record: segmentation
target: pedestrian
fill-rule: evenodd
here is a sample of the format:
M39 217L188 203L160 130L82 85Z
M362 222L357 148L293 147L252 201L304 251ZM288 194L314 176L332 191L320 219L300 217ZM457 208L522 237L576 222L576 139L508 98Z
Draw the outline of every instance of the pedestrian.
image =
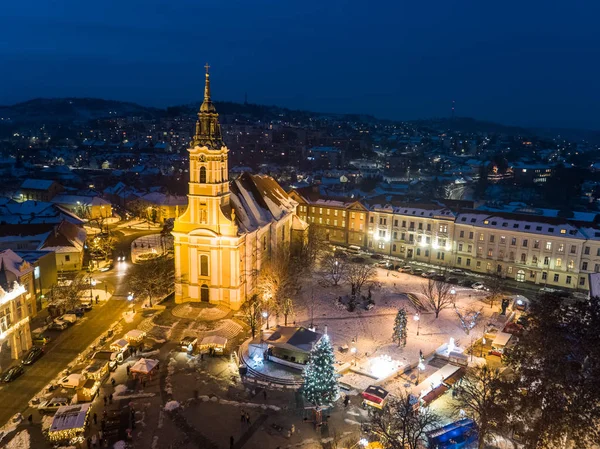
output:
M96 304L100 303L99 302L99 295L96 295L95 298Z
M32 425L33 421L33 417L31 413L28 417L29 424Z
M101 429L99 432L98 430L99 445L100 445L103 438L102 439L103 435L103 431Z
M105 394L103 400L104 398L104 404L106 407L107 403L107 398Z
M241 422L244 423L245 421L245 414L244 410L241 410Z
M104 431L105 431L106 424L106 420L103 418L101 421L101 430Z
M93 419L94 425L97 425L97 415L95 412L93 415Z
M88 449L91 449L92 445L92 441L91 437L88 437L87 440L87 445Z
M265 402L267 399L267 393L266 389L264 390L263 391L263 396Z
M142 387L144 390L146 385L146 381L145 377L142 381Z
M347 408L349 401L350 400L348 395L345 395L344 400L344 407Z
M249 426L250 422L250 417L248 413L247 412L245 416L246 418L246 422Z
M230 449L233 449L234 443L234 437L232 436L230 436Z
M127 365L126 369L127 373L127 377L128 376L130 375L131 365Z
M93 436L92 434L92 447L96 447L97 439L97 437L95 433Z
M116 381L115 383L115 379L113 378L111 378L111 384L114 388Z
M113 396L112 392L110 395L109 393L109 404L112 404Z

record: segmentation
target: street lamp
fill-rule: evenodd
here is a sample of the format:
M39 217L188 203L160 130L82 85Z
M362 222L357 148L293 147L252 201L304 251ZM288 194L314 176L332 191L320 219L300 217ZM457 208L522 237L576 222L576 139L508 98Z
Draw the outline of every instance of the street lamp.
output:
M356 363L356 357L357 349L355 345L356 345L356 340L354 337L352 340L352 346L350 350L353 355L353 364L355 367Z
M420 315L418 311L414 316L413 318L417 323L417 336L419 336L420 328Z
M134 297L134 294L131 292L129 292L127 298L128 301L133 301Z
M269 315L268 312L264 311L262 312L262 316L265 320L266 318L266 329L270 328L269 327L268 319Z

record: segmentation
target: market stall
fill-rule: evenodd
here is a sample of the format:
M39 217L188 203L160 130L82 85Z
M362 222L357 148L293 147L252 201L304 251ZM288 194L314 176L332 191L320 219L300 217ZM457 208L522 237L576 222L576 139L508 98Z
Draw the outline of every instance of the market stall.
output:
M138 348L142 347L146 336L146 332L138 329L134 329L126 333L124 337L128 344L130 346Z
M91 379L87 379L81 387L77 389L77 398L78 402L91 402L95 397L98 393L100 385L100 381L96 380L89 378Z
M77 405L63 406L58 409L53 419L48 435L49 440L53 442L74 442L83 441L83 437L88 421L88 415L92 404L79 404Z
M227 343L227 338L219 336L214 335L212 336L208 336L203 338L200 344L200 352L208 352L211 348L217 354L223 354L225 350Z
M130 372L134 378L147 378L152 379L152 376L158 374L159 361L155 359L149 359L141 358L131 367Z
M110 349L114 351L121 352L125 351L128 347L129 345L127 340L123 339L119 339L110 344Z
M363 407L369 406L381 410L385 407L389 393L389 392L381 387L373 385L371 385L362 392L363 402Z

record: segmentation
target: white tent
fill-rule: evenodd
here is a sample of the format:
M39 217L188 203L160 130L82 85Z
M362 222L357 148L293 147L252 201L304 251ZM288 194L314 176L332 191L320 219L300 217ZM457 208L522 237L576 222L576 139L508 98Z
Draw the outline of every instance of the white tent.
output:
M136 374L147 375L151 373L158 365L159 361L155 359L149 359L141 358L131 367L130 372Z
M123 339L119 339L115 341L110 345L111 350L122 352L123 351L128 347L128 343L127 340Z

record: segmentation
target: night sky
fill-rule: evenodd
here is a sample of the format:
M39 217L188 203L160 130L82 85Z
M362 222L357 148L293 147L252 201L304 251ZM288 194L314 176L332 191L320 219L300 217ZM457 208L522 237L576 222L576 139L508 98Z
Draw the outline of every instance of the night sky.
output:
M598 26L600 2L531 0L495 2L483 1L284 1L123 0L98 2L82 1L3 1L0 16L0 103L8 104L37 97L83 96L132 101L147 105L162 106L199 101L202 91L204 64L210 62L215 100L243 101L246 91L251 102L322 111L370 113L382 118L409 119L449 116L452 99L456 100L458 115L528 126L586 127L600 129L600 30Z

